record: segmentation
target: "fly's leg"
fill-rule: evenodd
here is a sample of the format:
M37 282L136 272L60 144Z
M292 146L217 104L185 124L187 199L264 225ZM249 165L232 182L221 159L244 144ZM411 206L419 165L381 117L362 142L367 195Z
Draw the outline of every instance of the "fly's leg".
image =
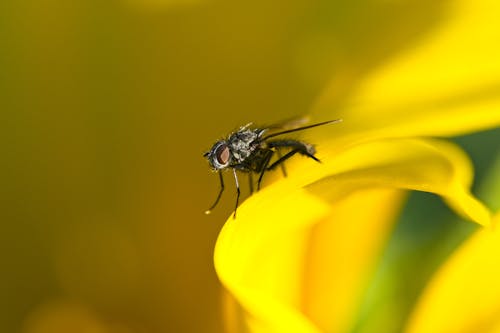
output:
M297 149L294 149L283 156L267 167L266 171L268 171L272 170L297 153L301 152Z
M252 172L250 172L248 173L249 177L249 184L250 194L253 194L254 190L253 185L253 181Z
M271 159L273 155L274 151L272 150L268 150L263 160L263 162L261 166L260 173L257 184L257 191L261 190L260 189L261 182L264 174Z
M218 172L220 180L220 190L216 199L214 203L209 209L205 211L205 214L210 214L212 210L218 203L224 190L224 184L223 177L221 172Z
M280 164L282 172L284 177L287 177L287 174L286 169L284 163L282 163ZM279 159L283 158L282 157L281 151L279 149L275 152L277 152L278 158Z
M236 212L238 207L240 194L240 190L238 178L236 173L236 169L233 168L233 173L235 180L236 187L237 193L236 201L235 204L235 208L233 216L233 219L236 219Z
M313 146L309 144L300 141L292 140L276 140L268 143L269 147L278 148L276 149L283 148L289 148L293 149L266 168L267 170L271 170L280 165L285 161L294 155L298 153L302 155L306 156L320 163L320 160L314 156L315 150Z

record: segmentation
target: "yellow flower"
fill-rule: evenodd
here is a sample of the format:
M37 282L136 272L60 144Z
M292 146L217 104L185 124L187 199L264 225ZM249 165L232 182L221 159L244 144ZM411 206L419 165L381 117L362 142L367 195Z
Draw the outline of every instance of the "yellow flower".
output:
M278 180L251 197L239 207L237 220L228 219L220 234L215 249L215 266L219 277L227 292L230 332L348 332L352 327L362 291L398 214L406 189L437 193L459 215L483 225L490 225L490 212L469 193L473 173L468 158L457 146L443 140L426 138L457 135L498 126L500 122L500 38L500 25L494 23L500 14L500 2L492 1L463 1L450 2L451 15L440 28L414 48L375 72L361 83L357 91L333 111L335 82L319 100L312 113L316 120L343 118L342 124L310 131L307 140L317 145L318 157L324 162L318 165L306 159L297 159L286 165L290 170L288 178ZM434 332L427 327L453 299L447 297L457 291L460 286L456 282L444 292L430 292L431 296L424 298L409 327L409 332ZM440 331L456 331L445 325L445 317ZM443 280L437 280L433 290L440 290ZM492 264L477 260L476 265ZM461 312L465 313L467 304L462 304ZM478 295L471 293L469 303ZM459 273L442 273L447 276Z

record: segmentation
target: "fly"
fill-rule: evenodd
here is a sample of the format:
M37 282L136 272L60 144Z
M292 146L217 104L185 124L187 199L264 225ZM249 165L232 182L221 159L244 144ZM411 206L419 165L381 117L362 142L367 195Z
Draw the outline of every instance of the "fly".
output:
M220 184L220 189L214 204L204 213L209 214L218 203L224 190L224 182L221 170L231 169L235 180L237 194L234 213L233 217L236 218L236 211L239 203L240 189L237 171L243 172L249 175L250 192L253 193L254 187L253 174L258 175L257 186L257 190L259 190L264 174L280 166L285 177L286 171L283 163L297 153L312 159L319 163L320 161L315 155L316 151L313 145L305 142L286 138L280 139L275 137L294 132L300 131L323 125L341 122L341 118L300 127L297 127L296 122L288 129L273 133L268 133L275 127L261 128L251 128L251 124L242 127L235 132L229 135L227 139L221 140L216 142L209 151L204 154L213 170L219 174ZM276 154L277 160L271 161ZM282 151L286 151L285 155Z

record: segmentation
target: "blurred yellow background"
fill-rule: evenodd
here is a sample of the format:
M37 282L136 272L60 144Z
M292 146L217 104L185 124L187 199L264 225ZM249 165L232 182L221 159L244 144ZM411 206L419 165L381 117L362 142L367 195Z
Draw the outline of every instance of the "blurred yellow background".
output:
M223 326L220 305L221 290L214 273L212 258L216 235L234 206L233 183L229 180L221 203L209 217L203 214L217 194L218 180L201 156L214 142L238 126L250 122L266 124L306 113L331 78L339 81L339 99L364 74L426 33L445 14L446 1L394 0L290 1L132 0L124 1L8 0L0 3L0 91L2 116L0 268L0 332L47 333L70 332L222 332Z

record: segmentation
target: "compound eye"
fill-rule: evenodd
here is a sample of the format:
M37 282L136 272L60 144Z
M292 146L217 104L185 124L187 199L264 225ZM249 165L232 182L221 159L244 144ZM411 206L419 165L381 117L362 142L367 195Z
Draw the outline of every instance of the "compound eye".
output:
M226 144L222 144L216 149L215 153L215 157L217 161L218 164L222 167L228 166L230 157L230 152L229 148Z

